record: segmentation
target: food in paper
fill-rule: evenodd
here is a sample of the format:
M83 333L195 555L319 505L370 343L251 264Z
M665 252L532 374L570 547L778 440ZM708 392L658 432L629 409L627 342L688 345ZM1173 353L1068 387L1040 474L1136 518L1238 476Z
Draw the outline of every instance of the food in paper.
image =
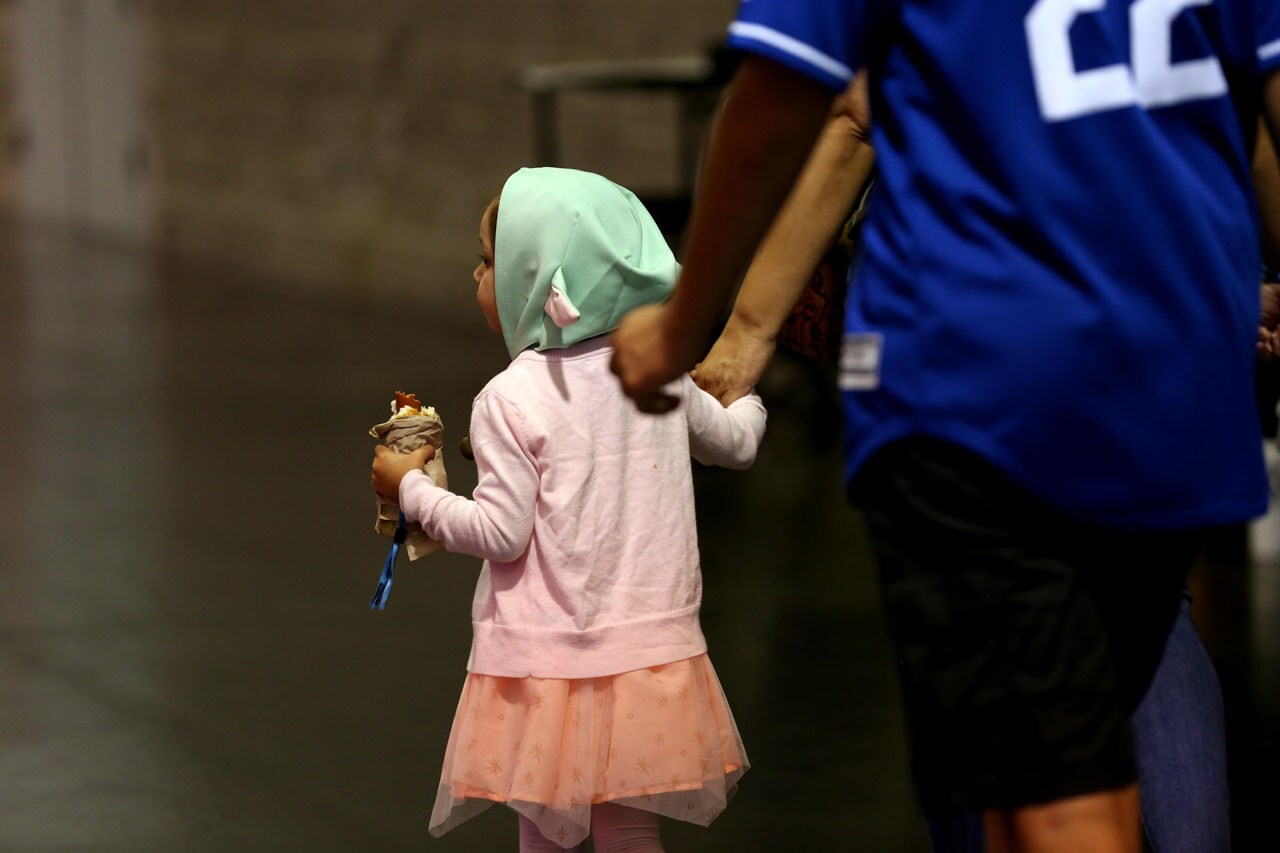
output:
M409 453L429 444L436 449L436 456L427 462L423 470L438 487L448 488L447 475L441 453L443 445L443 424L434 407L424 406L414 395L397 391L390 405L391 417L386 421L373 427L369 433L397 453ZM443 548L442 543L429 538L417 522L408 522L405 545L410 561ZM379 500L375 529L384 535L392 536L398 524L399 506Z

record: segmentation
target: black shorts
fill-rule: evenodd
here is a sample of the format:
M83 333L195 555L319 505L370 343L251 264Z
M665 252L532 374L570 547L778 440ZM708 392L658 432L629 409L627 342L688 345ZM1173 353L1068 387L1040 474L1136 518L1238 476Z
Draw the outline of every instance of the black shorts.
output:
M899 668L915 784L926 814L939 814L989 808L1013 808L1126 786L1137 779L1127 721L1149 686L1179 608L1185 578L1197 551L1199 536L1193 532L1135 533L1096 528L1066 518L1018 487L987 461L954 445L932 439L914 438L891 443L869 461L855 482L853 501L863 509L880 571L883 604Z

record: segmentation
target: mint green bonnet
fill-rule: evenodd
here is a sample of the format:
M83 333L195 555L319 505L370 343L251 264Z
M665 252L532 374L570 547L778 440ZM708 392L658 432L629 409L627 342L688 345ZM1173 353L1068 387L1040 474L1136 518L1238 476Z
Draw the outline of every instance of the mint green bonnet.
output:
M566 347L614 330L627 310L664 300L672 290L680 268L653 218L632 192L596 174L563 168L523 168L510 177L502 190L497 225L495 252L495 296L504 339L512 359L527 348L542 350Z

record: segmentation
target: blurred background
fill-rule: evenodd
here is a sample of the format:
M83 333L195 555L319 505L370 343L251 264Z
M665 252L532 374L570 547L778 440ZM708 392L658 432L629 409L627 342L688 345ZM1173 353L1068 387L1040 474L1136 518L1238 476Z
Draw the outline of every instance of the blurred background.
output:
M367 609L388 544L374 533L367 428L383 419L393 390L414 391L444 416L452 488L469 493L475 469L452 450L466 431L471 398L507 361L473 303L476 236L481 210L516 167L554 163L599 171L639 192L678 244L699 149L729 61L716 48L736 4L730 0L491 0L0 0L0 851L514 850L515 818L498 808L436 841L425 832L469 644L469 604L479 561L448 554L401 565L387 611ZM832 377L781 356L763 382L771 427L758 465L744 474L697 470L708 639L754 766L726 814L710 829L668 824L669 850L927 850L906 775L898 700L860 521L841 496ZM1217 531L1196 578L1198 617L1228 694L1239 849L1253 850L1279 788L1271 771L1280 755L1280 523Z

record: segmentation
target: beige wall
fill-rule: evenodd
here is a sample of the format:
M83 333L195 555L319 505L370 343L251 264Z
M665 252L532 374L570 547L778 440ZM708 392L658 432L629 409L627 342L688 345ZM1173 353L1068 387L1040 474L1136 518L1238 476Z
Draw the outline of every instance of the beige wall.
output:
M17 196L14 142L14 133L16 90L15 80L16 52L14 37L15 4L10 0L0 0L0 216L6 216L11 210Z
M324 0L153 0L146 5L144 116L148 130L156 240L165 253L219 269L231 268L270 280L345 291L390 293L466 285L474 262L476 226L482 207L508 173L532 159L530 101L512 82L517 68L532 62L675 55L696 52L722 34L736 4L733 0ZM677 180L674 105L668 98L576 95L565 102L562 116L565 164L597 170L642 192L673 187Z

